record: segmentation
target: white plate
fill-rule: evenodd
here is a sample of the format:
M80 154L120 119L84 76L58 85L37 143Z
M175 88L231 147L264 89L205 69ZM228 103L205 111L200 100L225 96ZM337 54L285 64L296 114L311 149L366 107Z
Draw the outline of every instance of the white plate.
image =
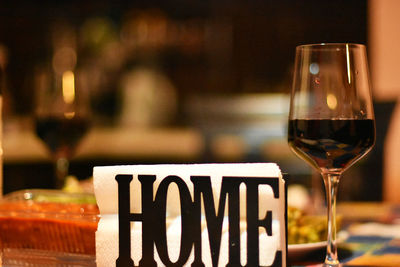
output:
M324 249L326 247L327 243L326 241L322 241L322 242L309 243L301 244L292 244L288 245L288 253L289 258L294 258L292 259L303 257L308 254L312 252L316 251L320 249ZM347 239L348 235L349 234L345 231L340 231L337 235L337 243L339 243L343 242Z
M324 241L322 242L311 243L301 244L296 244L288 245L288 253L290 258L299 258L304 256L314 251L325 248L327 243L328 242Z

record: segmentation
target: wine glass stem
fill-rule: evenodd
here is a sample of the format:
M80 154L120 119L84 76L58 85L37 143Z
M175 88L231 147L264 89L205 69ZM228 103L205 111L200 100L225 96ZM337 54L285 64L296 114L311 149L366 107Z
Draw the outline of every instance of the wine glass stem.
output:
M61 188L63 187L66 176L68 175L69 163L68 159L65 157L58 157L56 161L56 188L60 189Z
M322 174L325 186L327 198L328 227L327 230L328 237L327 238L327 252L325 260L325 266L338 266L339 264L338 256L337 252L336 235L336 202L337 190L340 178L340 174L324 173Z

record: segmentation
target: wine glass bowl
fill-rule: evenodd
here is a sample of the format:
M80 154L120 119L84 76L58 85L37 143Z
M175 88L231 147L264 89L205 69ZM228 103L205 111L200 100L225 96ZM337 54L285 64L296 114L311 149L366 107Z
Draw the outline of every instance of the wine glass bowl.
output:
M70 70L59 73L55 72L50 69L43 69L37 72L36 95L34 117L36 134L46 145L55 163L55 186L58 188L62 187L65 178L68 174L69 161L73 155L79 142L89 129L90 119L90 105L88 92L85 91L76 80L76 73Z
M325 262L325 266L335 266L339 264L336 245L336 201L337 187L342 173L367 153L373 146L375 142L375 124L366 52L365 46L358 44L324 44L304 45L296 47L296 54L293 85L291 96L288 129L288 140L289 146L294 152L322 175L324 181L327 196L328 222L327 254Z
M375 131L373 119L365 119L361 120L357 119L295 119L289 121L289 144L293 151L300 157L305 160L319 172L330 172L341 173L348 168L371 149L374 143L374 137Z

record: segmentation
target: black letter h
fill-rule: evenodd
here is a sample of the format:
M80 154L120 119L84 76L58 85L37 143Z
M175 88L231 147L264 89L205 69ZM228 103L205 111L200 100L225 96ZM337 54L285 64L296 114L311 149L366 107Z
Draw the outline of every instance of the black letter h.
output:
M133 179L133 175L126 175L120 174L115 177L118 184L118 209L119 231L119 256L116 262L116 267L135 267L133 260L131 258L131 227L130 222L134 221L138 221L142 222L142 258L139 263L139 266L152 267L158 266L154 259L154 237L152 233L152 229L153 221L152 217L153 203L153 184L156 179L156 175L139 175L139 180L142 185L142 213L130 213L130 183Z

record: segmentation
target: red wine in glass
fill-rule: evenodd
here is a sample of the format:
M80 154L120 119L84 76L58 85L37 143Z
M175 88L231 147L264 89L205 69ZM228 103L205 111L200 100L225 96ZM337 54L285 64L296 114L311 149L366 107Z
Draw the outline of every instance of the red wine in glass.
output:
M87 119L82 117L77 117L69 118L52 116L48 117L37 118L35 123L37 136L44 141L44 142L50 150L52 154L62 154L67 157L71 157L76 147L81 139L86 133L89 127L89 123Z
M288 133L288 141L289 145L297 154L301 158L317 168L333 170L335 169L344 170L350 166L359 158L366 154L373 145L375 138L375 134L374 121L369 119L362 120L356 119L296 119L294 120L289 120Z

